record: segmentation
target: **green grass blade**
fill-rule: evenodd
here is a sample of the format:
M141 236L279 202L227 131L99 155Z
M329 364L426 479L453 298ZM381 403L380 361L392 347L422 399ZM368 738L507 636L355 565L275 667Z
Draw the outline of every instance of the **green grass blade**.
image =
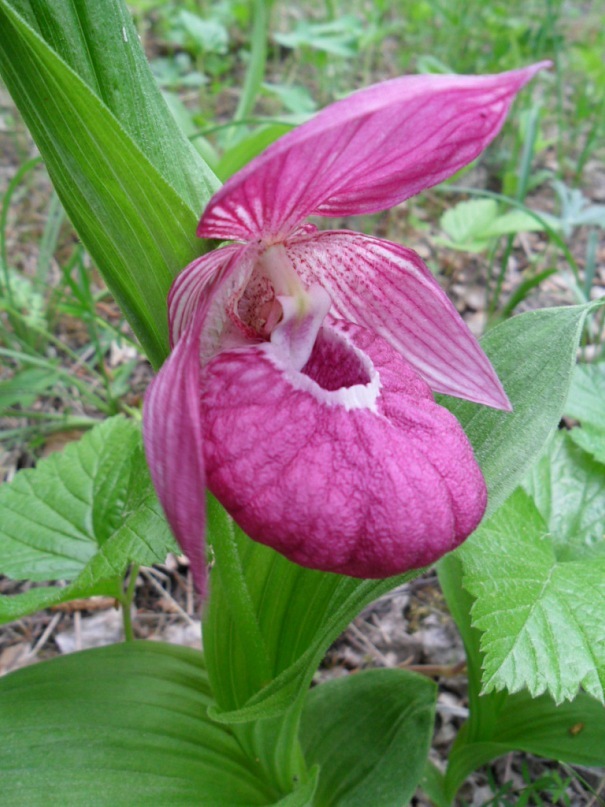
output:
M219 182L180 130L169 111L149 67L129 12L123 0L9 0L10 4L23 18L78 75L111 111L161 175L196 212L200 213L211 194L217 189Z
M14 11L5 0L0 0L0 70L38 145L63 205L152 362L159 367L167 352L166 296L174 275L201 252L201 243L194 237L198 214L161 176L108 109L89 88Z

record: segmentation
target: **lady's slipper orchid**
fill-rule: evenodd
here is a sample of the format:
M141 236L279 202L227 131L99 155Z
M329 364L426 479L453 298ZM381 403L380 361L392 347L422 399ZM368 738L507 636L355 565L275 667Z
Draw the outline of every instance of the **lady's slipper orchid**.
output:
M383 210L448 177L475 158L498 133L515 94L543 65L493 76L423 76L399 78L365 89L325 109L309 122L283 137L227 182L211 200L197 229L201 237L234 241L192 262L175 281L168 301L173 352L151 386L145 406L145 442L153 480L174 533L190 559L198 588L204 589L205 490L206 485L248 535L304 566L362 577L384 577L432 562L467 538L481 520L486 502L485 484L465 434L453 416L434 402L431 389L505 410L510 405L491 364L427 268L413 251L380 239L349 231L320 231L303 221L310 215L349 216Z

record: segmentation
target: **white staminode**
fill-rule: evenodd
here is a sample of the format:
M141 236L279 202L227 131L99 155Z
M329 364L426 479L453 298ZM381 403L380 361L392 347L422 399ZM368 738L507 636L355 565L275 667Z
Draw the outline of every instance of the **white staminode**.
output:
M377 403L381 388L380 376L370 358L361 350L356 347L345 334L339 333L329 328L323 328L322 337L324 341L340 342L346 350L351 351L356 357L370 380L364 384L358 384L333 390L327 390L310 377L296 369L272 343L266 343L259 346L271 361L282 372L293 389L308 393L318 401L328 406L337 407L342 407L347 411L358 409L366 409L377 414L378 410Z
M345 351L352 351L370 380L364 384L356 384L334 390L327 390L307 375L301 372L309 360L325 319L331 307L331 300L326 290L316 283L307 289L291 263L283 244L275 244L266 249L257 265L270 280L282 309L282 317L271 333L270 342L262 345L262 349L287 378L294 389L307 392L326 405L344 407L346 411L363 408L377 411L377 400L380 389L379 375L369 357L355 347L347 337L329 328L323 328L321 340L339 343Z

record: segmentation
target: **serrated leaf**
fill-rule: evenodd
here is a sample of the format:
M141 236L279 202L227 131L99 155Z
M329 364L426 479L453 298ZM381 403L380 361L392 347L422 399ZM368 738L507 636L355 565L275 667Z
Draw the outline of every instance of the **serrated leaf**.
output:
M580 428L576 428L572 429L569 435L573 442L594 458L600 464L605 465L605 431L598 428L587 425Z
M574 443L566 433L560 432L554 436L540 460L534 465L524 482L524 487L533 499L547 527L557 557L559 561L605 558L605 468Z
M489 238L499 237L503 235L511 235L523 232L539 232L544 230L544 225L529 213L519 209L515 209L500 215L487 226L483 236ZM538 214L548 222L552 227L555 222L550 216L541 212Z
M7 0L0 0L0 71L41 152L62 204L152 361L159 366L167 354L166 296L173 277L202 251L203 244L194 237L197 217L206 197L193 210L157 170L108 108L89 87L38 35L11 7ZM177 174L181 169L177 163L170 168ZM139 44L121 42L125 49ZM145 136L152 138L154 133L146 130ZM110 50L105 58L112 59Z
M304 799L290 798L263 776L258 764L246 757L230 730L209 720L206 713L212 699L200 652L153 642L133 642L74 654L24 669L0 679L0 732L11 741L0 744L0 768L3 773L3 800L16 807L58 803L70 807L93 804L97 807L134 807L152 804L189 805L203 803L205 807L248 807L278 803L292 806L310 803L308 788Z
M487 483L489 494L488 514L494 512L518 484L536 458L559 422L567 396L577 348L586 316L601 303L546 309L521 314L497 326L481 339L481 344L498 373L513 406L513 413L506 413L460 400L438 396L440 401L458 418L471 442Z
M477 599L472 610L473 625L483 632L480 648L484 654L484 691L505 689L512 693L526 687L534 697L548 691L557 703L574 698L580 686L595 697L603 701L605 681L605 643L602 627L605 622L605 557L596 552L592 558L579 561L558 559L556 541L550 536L548 527L532 499L523 490L517 490L491 519L483 524L461 549L464 566L464 586Z
M576 366L572 379L564 411L567 416L577 419L584 425L589 424L605 431L605 363L586 364L582 363Z
M453 248L474 252L478 252L487 249L491 240L506 235L512 235L522 232L543 231L545 226L537 218L524 210L516 209L500 214L497 202L491 199L462 201L445 212L440 219L440 224L451 240L450 243L441 238L441 242ZM551 216L541 212L538 214L552 226L556 226L557 221Z
M115 594L115 578L121 576L130 562L149 565L163 560L174 544L158 503L147 470L138 425L119 416L104 422L62 452L41 461L35 469L22 471L11 482L0 487L0 505L3 515L0 531L0 568L5 576L35 581L72 580L72 585L65 588L34 588L21 595L0 597L0 622L9 620L50 604L102 591Z
M572 764L587 765L602 765L605 742L605 708L596 700L582 691L572 700L556 706L550 695L544 694L534 699L526 689L511 695L503 691L480 694L482 657L480 651L481 632L471 625L472 597L462 586L462 563L459 551L443 558L439 565L439 578L450 609L463 638L467 657L470 716L459 732L449 757L445 776L432 770L427 783L431 796L440 807L449 807L458 789L473 771L495 759L511 752L519 750Z
M309 691L301 722L301 741L307 763L320 765L319 783L316 795L317 803L340 807L366 807L373 804L382 807L398 807L409 802L423 773L433 731L436 687L427 679L395 668L366 671L325 683Z

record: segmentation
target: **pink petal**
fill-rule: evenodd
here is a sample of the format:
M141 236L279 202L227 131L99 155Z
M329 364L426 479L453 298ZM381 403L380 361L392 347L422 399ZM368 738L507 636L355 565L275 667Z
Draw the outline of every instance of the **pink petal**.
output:
M242 246L237 244L210 251L194 261L181 271L173 283L168 296L169 321L171 345L175 346L180 337L190 326L200 305L201 301L211 282L224 270L224 266L235 256L242 251Z
M270 343L222 353L208 365L202 400L205 457L209 488L251 538L271 546L302 566L361 577L384 577L428 564L458 545L476 527L484 511L486 496L483 479L463 431L454 416L434 403L429 388L388 344L373 334L353 326L343 326L340 337L333 330L324 328L304 373L297 373L278 360Z
M490 76L449 76L439 75L405 76L372 86L326 108L310 121L283 137L229 180L212 198L200 222L198 234L205 238L282 240L309 215L342 216L369 213L389 208L424 189L442 181L476 158L498 133L515 95L548 61L523 69Z
M181 336L190 326L206 297L211 284L216 283L218 278L231 278L230 286L236 287L245 286L249 274L259 253L258 249L235 244L221 247L202 256L191 263L178 275L171 288L168 298L169 322L171 344L175 345Z
M343 231L330 231L286 243L287 254L306 285L320 282L332 298L332 314L376 332L389 342L420 374L433 390L505 410L511 409L508 399L489 360L433 276L416 253L393 243L365 235Z
M226 346L234 346L239 340L240 336L229 317L228 309L232 309L248 281L261 251L257 244L247 245L235 244L224 246L205 255L193 262L180 273L173 284L168 299L169 323L171 341L174 345L190 328L203 308L198 354L203 364Z
M200 384L199 337L200 323L194 324L178 343L147 391L144 410L143 429L146 454L154 486L175 537L190 561L192 574L198 590L204 597L206 589L205 533L205 472L203 458L203 440L199 406Z
M173 284L169 298L169 315L172 339L176 344L171 354L148 389L145 399L143 426L145 448L153 483L174 535L190 561L193 577L201 594L205 594L206 580L205 543L205 476L202 427L199 404L201 377L200 352L202 345L213 347L216 335L212 333L214 327L222 327L225 319L225 302L232 290L252 268L258 253L257 248L238 245L215 250L189 265Z

